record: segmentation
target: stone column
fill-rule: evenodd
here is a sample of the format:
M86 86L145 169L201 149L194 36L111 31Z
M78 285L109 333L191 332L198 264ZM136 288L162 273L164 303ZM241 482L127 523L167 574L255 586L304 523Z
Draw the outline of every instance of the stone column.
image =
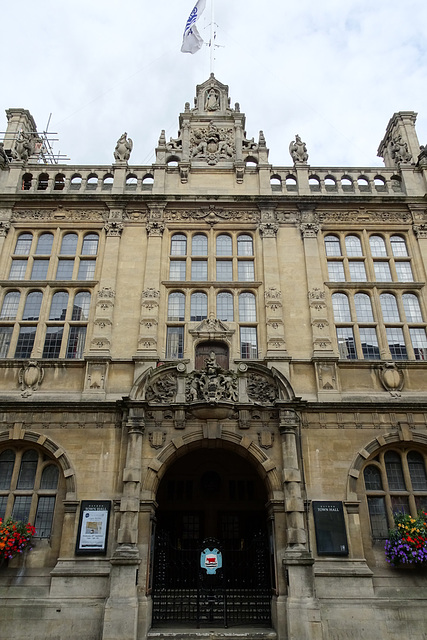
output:
M10 228L10 223L9 221L11 217L11 210L6 209L0 210L0 255L3 256L3 250L5 239ZM4 273L3 277L6 275Z
M120 503L120 523L117 540L118 545L110 561L112 566L110 576L110 593L105 606L103 631L102 640L136 640L137 636L138 608L137 583L137 571L141 561L138 546L138 526L140 503L142 442L144 430L144 421L142 416L131 415L127 421L128 439L126 465L123 471L123 491Z

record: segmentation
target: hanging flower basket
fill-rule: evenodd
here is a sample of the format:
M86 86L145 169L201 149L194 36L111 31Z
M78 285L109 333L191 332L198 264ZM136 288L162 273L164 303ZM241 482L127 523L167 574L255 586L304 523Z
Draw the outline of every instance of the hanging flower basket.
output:
M14 520L10 517L4 521L0 518L0 566L5 561L11 559L27 550L31 550L32 536L34 536L36 532L35 527L29 523L25 524L24 522Z
M427 512L420 511L417 518L413 518L409 514L401 513L394 514L395 527L389 531L389 537L386 541L385 546L385 552L386 560L394 567L402 566L427 565Z

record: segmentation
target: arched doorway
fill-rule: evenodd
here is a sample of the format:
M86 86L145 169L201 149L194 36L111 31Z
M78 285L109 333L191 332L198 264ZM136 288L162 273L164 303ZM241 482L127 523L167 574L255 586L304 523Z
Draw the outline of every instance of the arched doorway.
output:
M167 622L192 624L201 626L205 623L223 626L245 624L270 626L271 614L272 573L271 569L272 551L269 545L266 510L267 494L265 486L248 460L227 449L221 448L202 448L188 453L174 462L161 481L157 494L158 510L153 572L153 627ZM201 551L214 546L222 552L223 567L213 576L208 576L200 565Z

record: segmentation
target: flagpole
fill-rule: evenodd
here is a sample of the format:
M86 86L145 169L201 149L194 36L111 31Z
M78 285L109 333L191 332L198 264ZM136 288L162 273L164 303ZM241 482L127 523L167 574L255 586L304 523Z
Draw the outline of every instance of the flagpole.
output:
M210 42L210 73L213 74L214 72L214 43L215 37L214 14L214 0L211 0L211 19Z

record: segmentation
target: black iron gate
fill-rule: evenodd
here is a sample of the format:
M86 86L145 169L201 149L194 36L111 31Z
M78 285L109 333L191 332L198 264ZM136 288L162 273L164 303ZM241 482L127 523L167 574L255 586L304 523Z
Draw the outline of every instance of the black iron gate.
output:
M157 535L155 548L153 586L153 626L166 622L194 622L197 626L205 624L216 624L224 627L243 624L261 624L269 627L271 623L271 590L268 541L265 535L261 533L254 535L251 541L238 548L221 546L223 565L214 575L208 575L200 566L200 555L205 545L200 544L191 548L180 548L172 543L167 531L160 531Z

